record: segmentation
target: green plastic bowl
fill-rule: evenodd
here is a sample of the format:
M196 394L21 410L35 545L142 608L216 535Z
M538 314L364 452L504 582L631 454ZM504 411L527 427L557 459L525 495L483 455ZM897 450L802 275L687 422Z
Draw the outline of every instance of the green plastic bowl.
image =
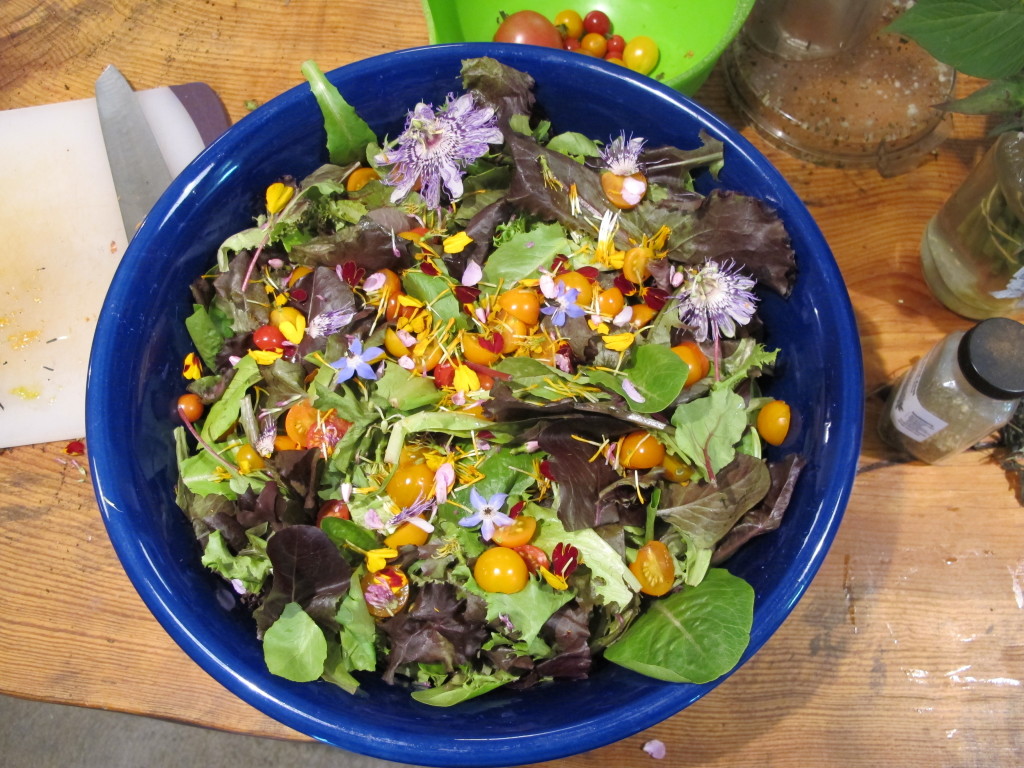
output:
M621 35L627 42L634 36L647 35L659 45L660 60L650 76L691 97L706 80L717 60L739 31L753 7L754 0L639 0L575 4L567 0L422 0L430 43L491 42L500 22L500 11L509 14L522 10L534 10L553 20L561 10L572 9L584 16L593 9L605 12L611 20L613 33Z

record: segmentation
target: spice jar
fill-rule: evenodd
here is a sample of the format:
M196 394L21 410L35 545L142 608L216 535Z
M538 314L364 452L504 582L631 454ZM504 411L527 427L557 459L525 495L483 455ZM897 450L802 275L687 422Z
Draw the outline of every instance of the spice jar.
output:
M928 463L937 463L977 443L1009 421L1024 393L1024 325L1009 318L991 318L983 321L967 331L954 332L941 341L913 366L894 387L880 419L879 433L886 442Z

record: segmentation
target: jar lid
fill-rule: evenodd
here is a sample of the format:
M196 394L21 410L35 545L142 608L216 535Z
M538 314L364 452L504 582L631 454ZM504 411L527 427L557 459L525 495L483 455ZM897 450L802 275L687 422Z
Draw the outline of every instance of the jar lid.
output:
M968 382L983 394L994 399L1007 400L1024 397L1024 325L1009 318L998 317L985 320L979 323L965 334L958 347L958 363Z

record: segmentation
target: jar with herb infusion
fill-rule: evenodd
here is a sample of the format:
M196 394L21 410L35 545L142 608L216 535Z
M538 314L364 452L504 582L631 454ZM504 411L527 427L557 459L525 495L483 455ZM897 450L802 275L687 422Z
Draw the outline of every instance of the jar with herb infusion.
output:
M977 443L1009 421L1024 393L1024 325L1009 318L990 318L965 331L954 332L941 341L911 368L894 387L880 419L879 433L886 442L925 462L937 463Z

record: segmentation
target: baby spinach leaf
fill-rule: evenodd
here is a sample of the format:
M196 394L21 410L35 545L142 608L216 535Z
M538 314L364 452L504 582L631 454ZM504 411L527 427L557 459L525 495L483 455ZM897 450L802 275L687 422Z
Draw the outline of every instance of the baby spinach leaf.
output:
M408 413L430 404L437 403L443 395L431 378L408 371L395 363L388 361L385 366L385 373L377 380L375 396L382 398L386 407Z
M690 367L667 346L644 345L635 349L629 364L622 371L622 377L597 369L589 369L586 373L592 382L605 386L624 397L633 411L643 413L656 413L670 406L683 390ZM638 401L624 389L622 383L624 379L631 383L644 400Z
M754 591L748 583L722 569L712 569L698 586L685 588L664 598L652 602L649 607L619 639L605 650L605 658L619 665L654 678L677 683L708 683L729 672L739 660L748 644L753 617Z
M524 232L515 234L491 253L483 269L484 281L492 283L504 282L509 283L537 276L538 268L549 266L556 255L569 254L575 250L575 246L566 236L562 227L557 224L543 224Z
M582 134L575 132L564 132L553 137L546 145L548 149L576 158L596 157L600 156L600 149L594 141Z
M376 141L375 135L368 125L345 100L336 87L330 83L314 61L308 60L301 65L301 72L306 78L322 112L327 136L327 146L331 162L338 165L343 165L360 160L367 144Z
M419 272L410 271L405 273L403 280L403 285L408 294L429 306L436 318L442 321L453 319L460 320L463 314L458 300L451 291L449 282L442 277L429 275Z
M299 604L294 602L286 605L280 617L264 634L263 645L265 661L270 672L274 674L296 682L308 682L318 679L323 672L327 654L327 640L321 628L305 612Z

